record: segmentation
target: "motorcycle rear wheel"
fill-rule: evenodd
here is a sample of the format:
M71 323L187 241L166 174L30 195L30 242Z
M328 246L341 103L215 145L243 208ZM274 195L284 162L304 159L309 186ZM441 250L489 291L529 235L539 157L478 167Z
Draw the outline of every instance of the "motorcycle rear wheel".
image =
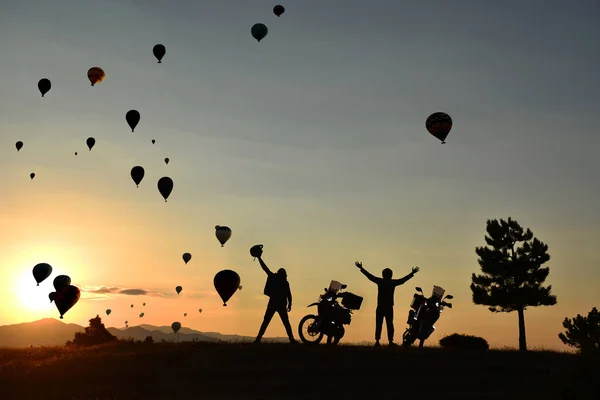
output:
M414 342L416 339L417 338L413 338L411 334L409 329L407 329L404 333L402 337L402 346L405 347L411 347Z
M324 334L321 332L316 332L314 329L318 316L314 315L307 315L301 319L298 328L298 333L300 338L303 343L308 344L319 344L323 338Z

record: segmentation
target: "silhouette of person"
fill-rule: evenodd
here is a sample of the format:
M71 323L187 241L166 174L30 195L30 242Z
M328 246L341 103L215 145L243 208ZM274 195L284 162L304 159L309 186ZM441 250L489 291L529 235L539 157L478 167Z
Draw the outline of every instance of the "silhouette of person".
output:
M403 284L414 276L419 270L418 266L413 267L411 273L400 279L392 279L393 273L392 269L386 268L382 271L382 278L376 277L367 271L362 267L362 263L357 261L355 265L369 280L377 284L378 288L377 304L376 313L375 346L380 346L380 341L384 317L385 318L388 338L390 346L394 346L394 331L393 318L394 296L396 287Z
M274 314L278 313L282 321L291 344L292 343L298 343L293 336L288 314L291 310L292 304L292 298L290 286L287 280L287 274L285 269L281 268L275 274L269 269L260 256L258 256L259 263L268 276L264 294L270 297L264 317L264 318L254 343L260 343L263 336Z

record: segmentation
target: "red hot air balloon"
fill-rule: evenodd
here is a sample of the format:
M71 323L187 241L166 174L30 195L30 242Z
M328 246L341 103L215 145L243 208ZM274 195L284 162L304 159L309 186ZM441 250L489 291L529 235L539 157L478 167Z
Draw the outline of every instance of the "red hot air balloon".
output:
M91 87L98 83L102 82L105 78L105 73L101 68L97 67L93 67L88 70L87 74L88 78L91 83Z
M54 302L60 314L60 319L63 319L63 315L73 307L78 301L80 297L80 290L75 286L69 285L57 292L55 297Z
M227 302L233 295L238 289L240 285L240 277L235 271L229 270L222 270L215 275L214 280L214 286L224 303L223 306L227 306Z

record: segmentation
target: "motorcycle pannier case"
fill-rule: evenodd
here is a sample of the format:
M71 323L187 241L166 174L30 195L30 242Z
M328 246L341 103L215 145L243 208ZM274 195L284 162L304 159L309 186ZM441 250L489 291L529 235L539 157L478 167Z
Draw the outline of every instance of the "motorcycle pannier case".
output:
M341 302L342 305L347 308L353 310L360 310L362 304L363 298L363 297L354 294L349 292L346 292Z

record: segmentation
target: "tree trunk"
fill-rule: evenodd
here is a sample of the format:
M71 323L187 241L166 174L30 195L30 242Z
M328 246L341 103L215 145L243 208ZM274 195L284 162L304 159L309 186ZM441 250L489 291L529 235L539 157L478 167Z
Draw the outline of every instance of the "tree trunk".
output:
M525 325L524 314L524 310L523 308L516 310L518 311L519 331L519 350L522 351L527 351L526 336Z

